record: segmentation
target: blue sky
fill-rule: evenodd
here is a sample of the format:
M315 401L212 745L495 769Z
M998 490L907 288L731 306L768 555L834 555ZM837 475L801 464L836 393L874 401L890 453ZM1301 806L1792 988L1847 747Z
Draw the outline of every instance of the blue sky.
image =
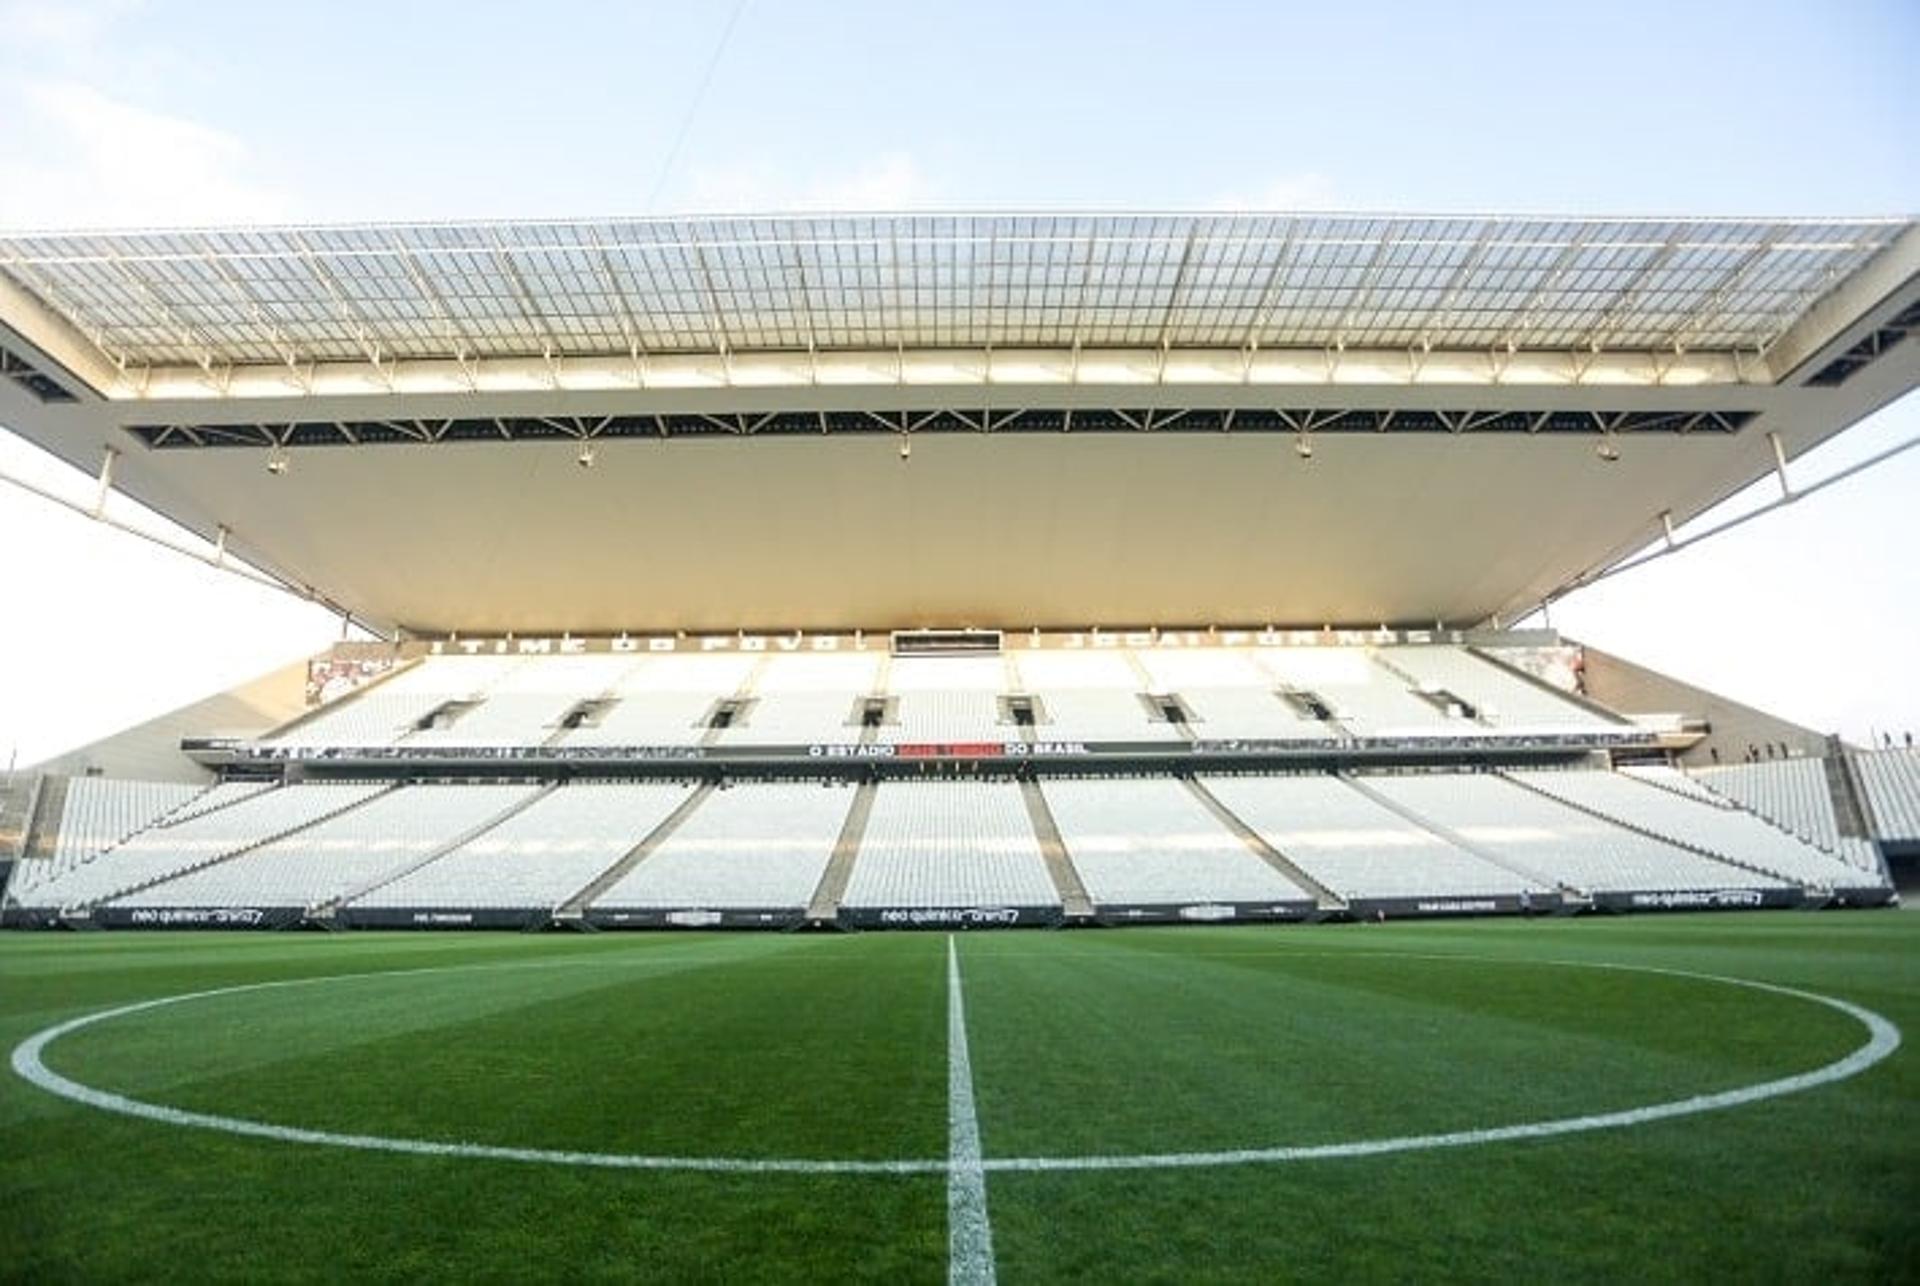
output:
M1722 214L1896 214L1920 211L1920 5L1908 0L1806 4L1056 4L746 3L714 61L733 4L139 3L128 0L0 0L0 228L841 208L1303 208ZM1920 728L1920 690L1905 658L1920 630L1920 577L1904 554L1920 480L1919 450L1881 471L1561 607L1558 627L1826 729ZM328 619L112 536L8 488L0 488L0 549L40 551L9 578L64 605L68 620L122 632L146 610L205 622L210 631L141 631L167 658L136 682L106 673L111 653L11 636L0 642L0 753L28 760L326 643ZM1806 477L1920 432L1913 396L1803 465ZM85 492L15 443L0 440L0 467Z

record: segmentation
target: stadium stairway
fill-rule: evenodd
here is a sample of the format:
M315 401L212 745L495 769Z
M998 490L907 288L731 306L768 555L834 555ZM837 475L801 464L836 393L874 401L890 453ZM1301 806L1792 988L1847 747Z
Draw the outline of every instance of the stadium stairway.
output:
M1615 725L1631 726L1632 720L1623 718L1621 714L1600 704L1581 692L1564 689L1500 657L1498 648L1468 646L1465 650L1470 654L1514 678Z
M1709 848L1681 836L1662 833L1627 819L1550 792L1503 771L1493 773L1515 786L1567 808L1608 824L1663 844L1682 849L1713 861L1809 891L1804 880L1738 857ZM1651 789L1668 789L1636 776L1622 773L1624 778ZM1791 832L1774 822L1755 813L1766 824L1790 836ZM1729 801L1729 811L1742 811L1737 804Z
M396 782L386 788L354 800L338 808L304 822L261 837L198 862L171 870L162 875L117 889L107 894L88 900L77 909L85 913L103 904L132 895L235 859L355 810L404 788L404 783Z
M700 782L693 792L625 854L578 892L560 903L554 913L554 922L578 926L584 924L584 911L596 900L655 851L718 787L714 780Z
M1837 735L1829 739L1828 752L1823 761L1830 799L1839 836L1871 839L1874 833L1865 803L1865 793L1844 744Z
M1329 887L1314 878L1266 840L1201 784L1189 777L1182 779L1182 783L1202 806L1257 857L1297 887L1310 893L1322 912L1345 912L1348 904Z
M21 859L52 859L56 852L60 828L66 809L68 777L50 775L41 777L39 787L30 803L19 854Z
M869 780L860 784L821 878L808 903L806 918L809 923L830 924L835 923L839 906L848 886L878 790L877 782ZM865 729L863 733L872 733L874 729Z
M478 839L560 788L562 783L555 781L517 801L412 863L361 885L309 909L309 918L321 922L329 921L339 908L413 873Z
M25 856L25 841L31 825L44 775L31 773L11 774L0 787L0 860L16 860Z
M1472 841L1451 828L1406 806L1389 796L1368 786L1363 778L1347 773L1338 773L1339 777L1350 787L1377 804L1451 845L1492 865L1510 872L1543 887L1558 890L1566 907L1575 908L1589 905L1591 901L1586 892L1548 874L1512 860Z
M1046 867L1062 905L1064 915L1070 920L1092 920L1094 913L1093 903L1072 860L1052 812L1037 781L1027 778L1020 783L1021 794Z
M1365 651L1369 661L1399 681L1409 694L1425 699L1426 683L1413 673L1387 658L1382 648L1370 647ZM1486 716L1480 712L1476 702L1473 707L1475 712L1470 722L1483 727L1492 727ZM1465 694L1455 693L1456 697L1466 701Z

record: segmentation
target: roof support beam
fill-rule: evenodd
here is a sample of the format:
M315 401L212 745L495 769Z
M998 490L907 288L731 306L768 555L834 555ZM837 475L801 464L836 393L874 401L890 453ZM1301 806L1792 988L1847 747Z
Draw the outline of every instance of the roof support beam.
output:
M391 389L395 380L390 361L384 360L380 343L358 312L349 301L331 270L303 236L294 232L292 239L301 260L331 302L336 316L348 329L366 360L374 369L377 377L384 386Z

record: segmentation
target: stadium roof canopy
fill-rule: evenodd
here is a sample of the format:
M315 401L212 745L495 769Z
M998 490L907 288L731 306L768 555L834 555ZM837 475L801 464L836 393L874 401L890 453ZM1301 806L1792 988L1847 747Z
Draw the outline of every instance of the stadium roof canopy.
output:
M1324 215L898 215L236 229L0 235L0 421L90 471L111 451L115 484L234 552L377 625L420 630L813 627L920 623L1075 624L1472 622L1521 609L1702 509L1915 386L1920 229L1912 219L1599 219Z

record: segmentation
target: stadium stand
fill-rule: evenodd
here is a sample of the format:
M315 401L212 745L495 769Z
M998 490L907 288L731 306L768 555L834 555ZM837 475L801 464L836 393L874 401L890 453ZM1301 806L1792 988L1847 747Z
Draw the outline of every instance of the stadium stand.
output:
M1413 900L1431 898L1513 898L1553 893L1553 884L1544 878L1531 879L1454 844L1382 804L1336 775L1320 773L1281 777L1203 777L1205 788L1277 849L1350 904L1379 900Z
M408 736L435 713L452 702L483 699L487 689L522 663L518 658L478 657L430 657L377 683L372 683L273 734L270 741L285 746L315 747L388 745Z
M1472 705L1479 722L1502 730L1556 732L1618 725L1463 648L1438 645L1388 649L1375 652L1376 659L1411 678L1422 691L1442 690Z
M1059 901L1016 785L1010 783L979 781L890 782L878 791L842 906L861 908L908 908L1058 906Z
M1045 740L1088 742L1173 742L1182 739L1178 728L1163 718L1153 719L1145 697L1146 678L1129 663L1130 656L1117 651L1091 653L1034 651L1008 658L1021 686L1036 700L1036 733Z
M1073 865L1095 906L1172 904L1210 902L1312 901L1312 894L1283 877L1217 821L1180 781L1164 779L1063 779L1044 782L1042 790Z
M740 719L733 720L715 739L716 745L763 744L801 744L858 740L860 727L856 708L861 699L876 690L885 653L878 651L773 657L768 660L753 686L753 696Z
M1509 864L1587 894L1623 894L1787 887L1782 879L1743 869L1586 813L1494 774L1411 774L1367 778L1366 785L1384 798Z
M382 782L283 788L249 795L224 807L204 811L177 824L155 826L129 839L95 860L75 867L61 877L38 885L19 901L24 905L53 908L75 907L91 904L171 877L299 830L323 817L353 806L389 788Z
M1005 662L999 657L958 657L912 657L895 659L890 668L887 690L893 695L894 717L879 728L879 740L884 744L907 743L978 742L1006 739L1013 731L1002 719L998 698L1008 689Z
M691 793L692 787L680 783L582 782L555 789L499 823L422 866L349 900L348 909L428 908L552 910L622 858Z
M676 654L642 659L605 693L610 704L596 717L559 735L558 744L589 746L624 745L692 746L700 743L709 732L707 720L716 703L733 695L747 682L757 663L756 657L734 654L709 656Z
M1831 851L1841 839L1823 761L1805 758L1705 767L1694 770L1694 776L1713 791L1765 817L1805 841Z
M95 517L114 526L121 492L216 543L216 565L290 588L351 626L327 653L38 764L0 786L0 922L15 924L958 925L1107 920L1892 902L1898 843L1920 844L1920 758L1867 753L1517 620L1641 556L1653 515L1671 532L1889 404L1914 384L1896 338L1920 301L1920 225L1910 218L1747 221L1290 215L964 214L606 221L0 235L0 330L23 338L65 397L10 400L8 428L99 480ZM1672 765L1740 756L1768 762L1687 776ZM447 311L488 321L447 341Z
M1829 760L1799 758L1697 768L1693 774L1712 793L1730 799L1866 874L1871 885L1885 882L1886 868L1873 840L1864 836L1843 834L1835 808L1833 765ZM1863 830L1868 819L1860 818Z
M1646 782L1620 774L1601 772L1526 771L1510 774L1516 781L1575 806L1729 862L1761 870L1785 880L1820 889L1853 887L1862 881L1861 871L1815 848L1753 813L1734 807L1717 808L1673 793L1650 788Z
M540 789L534 785L413 785L384 791L376 798L366 791L350 807L268 843L256 842L238 853L114 899L119 907L311 907L356 891L463 840L510 809L531 799ZM351 792L354 788L300 786L283 793L316 818L325 802L302 799L309 792Z
M612 656L567 656L519 663L491 685L477 705L443 724L414 732L407 738L408 744L437 744L457 746L538 745L560 732L560 720L583 700L602 695L635 666L631 658Z
M1406 681L1375 662L1366 648L1282 650L1260 658L1265 668L1290 689L1312 693L1327 703L1340 724L1350 733L1382 737L1454 735L1475 731L1461 719L1450 719L1443 712L1412 694Z
M14 873L10 886L13 895L23 899L39 884L54 880L171 814L175 814L204 792L199 788L183 784L82 777L68 781L55 849L48 859L24 861Z
M1899 747L1860 752L1853 756L1879 835L1884 839L1907 843L1920 842L1920 749Z
M596 909L636 908L647 909L706 908L804 909L821 878L852 801L852 788L809 781L739 784L711 794L655 850L593 902Z

